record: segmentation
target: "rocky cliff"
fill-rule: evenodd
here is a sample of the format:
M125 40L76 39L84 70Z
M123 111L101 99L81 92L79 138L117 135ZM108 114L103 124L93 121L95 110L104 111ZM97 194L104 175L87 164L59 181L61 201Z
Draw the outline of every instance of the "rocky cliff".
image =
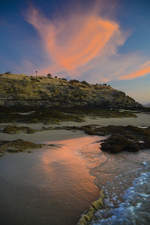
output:
M0 74L0 106L11 107L9 106L31 107L66 107L70 108L75 107L93 107L108 108L112 108L135 109L143 107L133 99L128 96L124 93L115 89L108 85L104 84L90 84L85 81L80 82L77 80L72 80L68 81L65 79L51 77L50 75L45 77L35 77L18 74Z

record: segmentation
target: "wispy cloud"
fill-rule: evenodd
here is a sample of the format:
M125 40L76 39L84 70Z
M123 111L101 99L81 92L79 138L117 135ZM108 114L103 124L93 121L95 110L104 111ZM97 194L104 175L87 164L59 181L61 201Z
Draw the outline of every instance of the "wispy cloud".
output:
M150 61L149 61L145 63L139 67L140 68L131 73L124 75L119 78L122 80L129 80L144 76L150 74Z
M36 29L40 36L42 44L48 59L48 63L47 66L40 66L41 73L45 73L49 72L63 74L70 76L97 82L102 81L107 81L119 79L133 79L137 77L142 76L150 72L150 62L145 64L146 58L136 53L120 54L118 53L119 47L124 45L130 34L122 30L117 22L110 19L103 18L95 7L92 11L82 12L80 11L75 14L69 14L65 17L58 17L54 19L46 19L39 11L34 8L31 9L27 16L27 21ZM143 65L137 71L138 65Z
M71 74L78 73L83 70L87 70L90 66L88 64L99 57L106 55L115 54L117 46L119 46L123 44L127 36L126 34L121 31L119 26L116 22L109 20L104 19L99 16L96 10L93 10L92 12L84 14L79 13L64 19L49 20L42 16L37 10L32 8L32 9L28 15L28 22L32 24L40 34L44 48L50 60L51 67L50 68L54 71L66 71Z

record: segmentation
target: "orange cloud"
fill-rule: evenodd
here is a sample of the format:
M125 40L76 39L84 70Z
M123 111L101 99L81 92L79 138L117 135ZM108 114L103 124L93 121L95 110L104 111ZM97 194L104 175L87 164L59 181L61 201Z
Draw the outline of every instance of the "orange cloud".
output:
M44 74L49 72L63 76L71 76L75 77L77 76L81 79L87 79L92 82L94 81L99 82L109 81L118 79L122 80L133 79L150 73L150 61L143 63L147 58L136 53L120 54L118 52L118 47L123 45L129 36L128 32L123 32L117 22L115 22L109 19L103 19L95 9L90 12L79 12L75 14L70 14L64 18L58 17L54 19L47 19L36 9L32 8L28 14L27 19L30 24L38 31L49 62L46 67L40 65L39 72ZM137 70L134 69L141 64L143 65ZM122 75L126 70L126 75Z
M49 20L40 14L36 9L32 9L28 15L28 22L34 26L39 33L41 37L43 45L50 60L50 66L49 66L43 70L51 69L52 72L67 71L69 74L80 70L90 62L103 54L107 46L117 34L120 35L120 30L119 25L115 22L101 18L95 10L91 13L83 14L76 14L71 17L63 19ZM121 45L122 41L117 37L113 43L113 45ZM111 45L110 50L111 52ZM124 37L123 40L124 43Z
M150 61L147 62L141 66L141 68L137 70L136 71L120 77L121 80L129 80L144 76L148 74L150 74Z

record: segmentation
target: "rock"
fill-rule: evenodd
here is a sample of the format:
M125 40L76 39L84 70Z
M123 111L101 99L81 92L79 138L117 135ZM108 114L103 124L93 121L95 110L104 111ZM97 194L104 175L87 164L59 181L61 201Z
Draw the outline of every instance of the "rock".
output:
M136 152L143 149L147 149L150 148L150 127L145 128L141 128L133 126L111 126L101 127L97 125L87 125L89 126L84 126L76 128L77 129L81 130L90 135L96 135L103 136L110 135L110 137L106 138L101 145L101 150L104 151L111 153L118 153L124 151L132 152Z
M140 147L135 141L126 139L126 138L121 135L112 135L112 136L105 140L101 145L101 149L104 151L106 151L112 153L118 153L124 151L135 152L140 150Z
M36 132L36 130L29 127L22 126L20 127L15 126L11 125L6 126L3 130L3 133L14 134L22 133L31 134Z
M92 202L91 206L89 208L86 212L81 215L81 217L78 222L77 225L87 225L91 223L89 222L93 219L94 215L98 209L99 209L103 208L104 204L104 198L105 198L103 190L100 191L100 195L99 197L96 201Z
M0 157L4 156L2 155L4 154L0 152Z
M4 141L0 142L0 153L5 153L6 151L9 152L22 152L28 150L41 148L44 145L39 144L37 144L27 141L25 141L21 139L16 139L18 140L10 141Z

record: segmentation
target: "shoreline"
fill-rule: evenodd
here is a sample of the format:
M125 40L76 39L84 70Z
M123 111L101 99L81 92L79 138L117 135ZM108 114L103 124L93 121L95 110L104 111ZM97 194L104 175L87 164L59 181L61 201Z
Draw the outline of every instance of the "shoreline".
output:
M115 219L117 223L120 218L120 224L123 220L120 216L120 211L124 207L124 203L129 209L126 213L124 213L124 223L126 219L126 217L135 221L135 217L131 218L130 211L133 207L135 211L139 210L143 211L147 209L142 209L142 204L146 204L146 202L149 202L150 196L149 191L150 165L150 161L144 161L140 163L139 167L131 171L124 174L120 174L114 177L111 181L106 183L102 186L97 182L95 182L100 191L100 196L93 202L91 204L88 209L83 212L80 217L76 225L96 225L94 224L101 225L108 225L115 224L110 220L106 218L106 223L103 223L105 219L105 212L113 210L115 216L117 211L118 215ZM149 222L148 221L143 224L149 225ZM136 197L137 197L137 201L135 206ZM145 183L145 179L147 179L147 183ZM147 194L146 196L145 190L147 190ZM141 200L139 197L137 196L141 196ZM147 213L145 212L145 218ZM140 212L139 214L139 220L140 218ZM111 214L108 213L109 217ZM126 180L128 181L126 184ZM130 198L132 201L131 203ZM145 198L144 196L145 193Z
M39 136L42 140L42 142L49 141L49 137L52 140L54 140L54 136L56 140L61 140L56 137L55 136L57 134L57 136L59 132L60 136L63 132L62 138L61 136L62 140L67 134L68 139L72 138L72 136L75 138L79 136L87 136L87 134L82 131L85 131L81 129L74 130L70 130L72 129L71 127L74 123L70 122L70 126L67 127L69 128L67 131L65 125L64 127L65 122L63 123L61 123L61 124L51 128L50 130L40 131L36 133L30 134L18 133L20 134L8 134L0 133L0 137L6 139L4 138L11 140L16 138L14 137L23 137L23 139L28 140L30 139L31 140L35 141L36 143L41 143L40 138L39 140L38 137ZM103 195L102 192L100 198L93 202L89 208L81 216L80 220L78 221L77 225L85 225L89 224L90 220L91 222L93 217L99 208L98 206L97 208L97 203L100 208L103 204L103 200L105 199L104 193ZM142 126L145 125L142 120L140 123L138 123L138 126ZM36 128L40 127L43 125L41 124L35 124ZM32 124L26 124L26 126L31 125L28 127L32 127ZM90 124L91 121L93 121L89 119L88 123ZM99 185L97 184L96 184L99 189L101 189ZM3 124L4 127L7 124ZM96 207L93 207L93 205L96 205ZM99 119L99 121L101 120L103 119ZM36 141L34 140L36 140L38 139L38 141ZM93 176L93 172L92 170L92 174ZM133 121L129 121L132 122L133 124ZM111 117L110 121L112 119ZM75 123L75 124L79 124L77 123ZM95 179L97 179L96 176ZM130 120L129 118L128 121ZM137 120L138 121L138 117ZM53 132L53 136L52 134ZM46 138L45 136L46 134Z
M133 171L132 180L130 176L130 184L123 188L124 189L120 192L122 193L117 193L117 188L115 189L113 185L116 180L117 185L121 185L120 183L120 179L122 182L122 186L125 181L118 176L111 182L103 187L102 190L104 189L104 200L102 206L97 209L94 214L90 221L86 220L86 222L82 224L85 225L95 225L93 224L102 225L107 225L133 223L138 223L141 221L140 225L141 224L149 225L149 218L148 213L150 213L149 207L149 202L150 196L149 191L150 183L149 185L150 173L150 161L143 161L143 165L137 170ZM110 195L110 191L111 187L113 190L111 194ZM143 215L141 218L141 214Z

